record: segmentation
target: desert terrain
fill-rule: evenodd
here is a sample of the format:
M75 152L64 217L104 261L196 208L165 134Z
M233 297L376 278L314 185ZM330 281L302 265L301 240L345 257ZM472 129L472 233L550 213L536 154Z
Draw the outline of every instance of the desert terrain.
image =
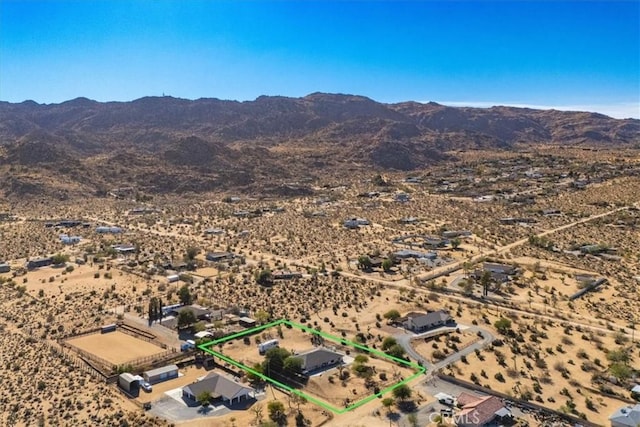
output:
M636 150L590 150L551 147L521 153L457 152L458 162L422 171L348 174L308 182L311 194L279 196L231 191L176 194L145 192L145 202L134 197L92 196L82 200L49 200L30 197L0 201L0 263L6 262L11 271L0 273L0 325L2 329L0 425L141 425L228 426L288 424L351 426L422 425L437 403L428 385L433 378L460 380L468 389L497 394L521 409L513 423L572 425L580 420L591 425L607 425L610 414L633 401L629 389L639 381L640 345L636 330L640 317L640 156ZM346 414L331 413L312 402L301 402L272 385L260 389L248 407L191 412L180 420L160 416L156 410L169 394L212 372L236 375L244 385L251 384L246 373L219 362L204 368L200 350L181 351L181 346L203 330L218 338L244 329L238 321L246 316L261 324L283 318L423 365L427 374L407 384L408 394L387 392ZM352 363L311 378L303 391L335 406L367 396L375 388L357 375ZM153 391L132 397L120 389L116 379L123 369L135 374L175 362L180 368L180 377L153 385ZM452 327L416 336L402 324L407 313L446 311L455 321ZM207 319L149 319L156 302L166 308L189 304L213 314ZM378 391L413 373L409 370L369 357ZM249 366L261 362L253 336L249 345L239 340L222 345L223 353ZM284 328L282 346L295 354L313 346L307 334ZM50 256L57 262L30 269L28 262ZM269 404L280 401L285 409L272 415ZM512 267L507 274L490 270L494 264ZM101 326L118 324L116 332L100 334ZM60 235L81 237L77 242L66 245Z

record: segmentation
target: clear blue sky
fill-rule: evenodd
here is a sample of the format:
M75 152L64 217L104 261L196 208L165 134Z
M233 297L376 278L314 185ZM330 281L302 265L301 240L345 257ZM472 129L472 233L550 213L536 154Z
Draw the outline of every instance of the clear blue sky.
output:
M640 1L472 1L354 1L267 1L218 0L62 1L0 0L0 100L18 102L29 99L45 103L59 102L81 96L101 101L124 101L150 95L167 95L192 99L203 97L246 100L265 95L302 96L315 91L361 94L383 102L410 100L443 102L458 105L519 104L589 109L620 116L640 116Z

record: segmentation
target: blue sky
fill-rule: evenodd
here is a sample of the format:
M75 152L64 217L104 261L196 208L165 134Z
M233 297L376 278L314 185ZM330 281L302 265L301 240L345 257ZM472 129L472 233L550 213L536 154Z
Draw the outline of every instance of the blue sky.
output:
M190 99L204 97L249 100L261 95L303 96L316 91L361 94L386 103L408 100L433 101L455 105L525 105L597 111L619 117L640 117L640 1L630 1L406 1L274 1L218 0L62 1L0 0L0 100L18 102L29 99L45 103L59 102L81 96L102 101L126 101L145 96L165 94Z

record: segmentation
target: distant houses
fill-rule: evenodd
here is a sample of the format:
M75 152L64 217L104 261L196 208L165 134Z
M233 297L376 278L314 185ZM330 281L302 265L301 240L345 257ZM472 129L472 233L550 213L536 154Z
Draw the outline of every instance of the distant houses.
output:
M343 226L348 229L357 229L361 227L362 226L366 226L370 225L370 221L364 218L358 218L354 217L348 219L343 222Z
M468 230L448 230L443 232L442 231L441 236L446 239L451 239L461 237L468 237L472 236L472 232Z
M95 232L99 234L119 234L123 232L122 228L114 226L100 226L96 227Z
M208 252L205 257L207 261L216 262L220 262L233 260L236 256L234 253L230 252Z
M70 245L80 243L82 237L78 236L69 236L65 234L61 234L59 237L62 243L66 245Z
M398 259L407 259L411 258L416 259L428 259L433 260L437 259L438 255L436 252L422 252L409 249L403 249L393 253L393 256Z
M499 222L504 225L526 224L534 223L538 222L533 218L519 217L505 217L499 219Z
M482 264L482 269L474 271L470 276L479 281L482 277L484 272L488 272L492 281L499 284L504 283L511 281L514 277L520 273L520 270L516 267L511 265L495 263L486 262Z
M29 271L34 269L43 267L48 266L53 264L53 258L51 257L45 257L41 258L37 258L32 260L30 260L26 263L26 267Z
M207 236L222 235L226 232L222 229L218 228L209 228L204 231L204 235Z
M271 276L272 280L291 280L298 279L302 278L302 274L301 272L286 270L277 270L279 271L274 271Z
M131 244L117 244L112 246L112 247L117 253L126 255L135 253L137 251L136 246L135 246Z

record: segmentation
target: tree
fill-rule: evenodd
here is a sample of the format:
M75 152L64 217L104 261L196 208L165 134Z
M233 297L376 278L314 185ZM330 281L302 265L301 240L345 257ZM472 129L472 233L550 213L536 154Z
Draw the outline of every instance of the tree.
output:
M402 384L394 389L393 392L394 397L401 400L406 400L410 398L412 394L412 390L405 384Z
M480 280L483 290L483 295L487 297L489 290L489 286L491 283L492 279L491 272L486 270L482 273Z
M387 258L382 263L382 267L385 272L389 272L393 266L393 262L391 259Z
M405 353L405 351L403 347L398 344L394 344L389 348L387 349L386 353L391 356L399 359L404 357Z
M302 373L303 361L301 358L293 356L288 356L284 361L283 367L286 373L298 374Z
M398 310L394 309L388 311L382 316L386 319L392 322L394 322L401 317L401 316Z
M627 350L621 347L619 348L614 350L610 350L606 355L607 359L611 362L621 362L625 364L629 362L630 358Z
M508 319L503 317L498 320L494 323L494 327L502 334L506 334L511 328L511 320Z
M260 324L264 324L265 323L269 320L270 316L265 310L258 310L255 314L254 316L256 321Z
M193 261L198 253L199 253L199 249L195 247L191 246L187 248L185 254L185 260L189 261Z
M286 420L285 407L283 403L279 401L275 400L268 403L267 407L270 419L279 424L283 424Z
M473 294L474 284L472 280L467 279L463 279L461 283L462 291L465 296L469 296Z
M407 416L407 421L408 421L410 426L413 427L418 427L418 418L416 414L417 413L412 413Z
M197 395L197 400L202 406L207 407L210 403L212 396L210 392L208 391L204 391Z
M613 376L620 380L628 379L632 376L633 372L631 368L627 365L622 363L617 362L612 364L609 368L609 370Z
M187 284L184 284L178 291L178 295L180 302L184 305L188 305L192 303L193 297Z
M264 372L269 376L271 372L282 373L284 369L285 365L285 360L291 356L291 354L288 350L279 347L275 347L268 350L265 355L265 359L262 366L262 372Z
M382 399L382 405L386 408L388 413L390 413L390 409L393 405L395 401L394 400L393 398L389 397Z
M257 283L264 286L264 285L268 285L272 283L272 274L270 270L271 269L264 269L256 273L255 279Z
M366 255L363 255L358 258L358 265L360 269L367 271L371 270L372 266L372 262L370 258Z
M453 249L456 250L458 249L461 243L461 240L457 237L455 238L453 238L450 242Z
M390 336L384 339L382 343L382 350L385 351L397 344L397 343L396 339Z
M256 424L260 424L262 422L263 418L263 407L260 405L255 404L251 409L251 410L254 414L256 418Z
M52 257L52 260L53 264L62 264L68 261L69 259L69 255L58 253Z
M296 427L305 427L309 425L310 424L309 420L306 419L302 413L299 410L295 418L296 423Z
M178 316L178 320L177 322L178 328L183 328L191 325L197 322L197 318L192 310L181 310Z

